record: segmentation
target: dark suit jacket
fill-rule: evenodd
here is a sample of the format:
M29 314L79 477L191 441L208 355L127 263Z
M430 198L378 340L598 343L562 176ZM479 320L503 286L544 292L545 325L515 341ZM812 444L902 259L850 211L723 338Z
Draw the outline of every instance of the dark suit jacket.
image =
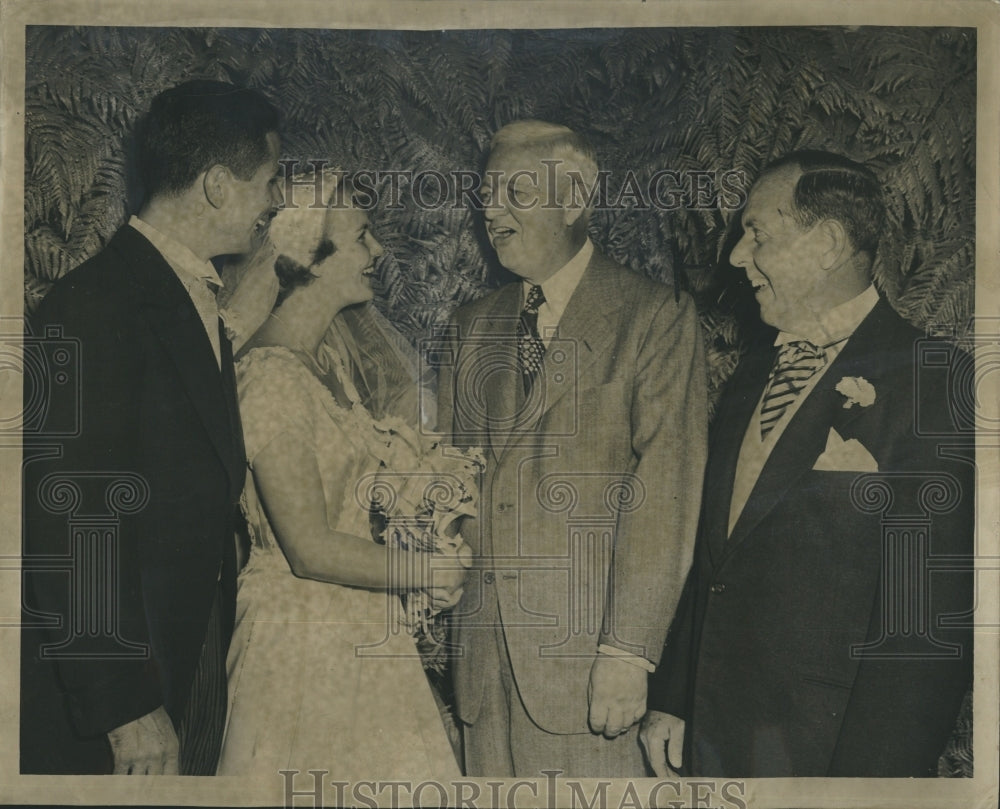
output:
M941 571L925 576L920 569L921 544L937 561L973 553L973 469L970 450L939 453L937 448L956 442L948 386L931 365L956 352L941 344L936 359L919 369L915 354L921 337L881 300L852 336L786 428L768 460L732 533L727 539L731 495L741 442L765 385L775 353L773 346L745 357L728 387L713 426L696 560L658 672L651 680L650 707L686 718L687 771L696 776L745 777L788 776L932 776L971 676L972 646L968 621L949 624L944 616L971 609L971 574ZM866 477L855 471L814 470L831 429L862 444L877 461L879 473ZM834 388L843 377L863 377L875 387L877 399L869 407L843 407L847 399ZM939 429L943 436L919 435Z
M236 507L246 476L229 342L222 337L222 374L191 298L161 254L133 228L123 227L104 250L59 281L41 303L31 325L36 361L47 353L49 382L39 405L26 382L24 473L25 628L22 634L22 772L102 772L110 763L106 732L164 705L177 725L183 714L221 575L224 637L231 636L235 601L234 534ZM61 341L80 359L69 362L69 382L52 381L63 369L50 349ZM44 645L71 643L41 655ZM103 616L118 613L111 627Z
M469 573L456 615L461 656L455 662L457 704L461 720L471 724L479 717L484 679L500 675L482 668L485 644L496 644L493 626L482 618L489 599L497 600L517 687L531 718L552 733L589 733L587 686L598 643L607 643L655 660L681 592L693 550L706 445L707 413L702 339L692 299L620 266L595 251L562 317L529 399L525 400L517 364L515 330L522 304L520 283L511 284L458 310L453 321L454 340L441 381L440 423L460 445L482 445L487 460L477 525L463 525L462 531L478 558L478 568Z

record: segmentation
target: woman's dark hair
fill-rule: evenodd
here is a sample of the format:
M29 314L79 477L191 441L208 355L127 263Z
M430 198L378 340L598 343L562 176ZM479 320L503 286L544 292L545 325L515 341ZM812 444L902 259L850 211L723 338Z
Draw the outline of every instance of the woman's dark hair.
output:
M834 219L842 224L855 249L875 255L886 217L880 185L875 174L865 166L838 154L828 152L804 150L790 153L765 167L762 177L787 166L795 167L802 171L793 193L793 216L800 226L808 227L823 219Z
M290 293L296 288L308 285L318 277L311 269L336 252L336 247L330 239L322 239L314 250L308 268L285 254L280 254L275 261L275 273L279 281L279 291L275 305L279 306Z
M258 91L212 80L193 80L164 91L154 97L149 111L140 124L137 133L138 169L147 199L162 194L178 193L188 188L200 174L215 165L224 165L242 180L249 180L268 158L267 135L279 129L279 114L273 105Z

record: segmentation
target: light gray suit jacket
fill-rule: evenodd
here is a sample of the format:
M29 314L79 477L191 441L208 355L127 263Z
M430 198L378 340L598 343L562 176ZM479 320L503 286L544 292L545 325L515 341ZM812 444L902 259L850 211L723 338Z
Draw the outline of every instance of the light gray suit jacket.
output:
M610 644L657 662L691 562L706 453L707 407L702 339L692 299L618 265L595 251L550 343L530 395L525 396L517 363L515 331L522 303L519 283L510 284L458 310L449 330L442 366L439 424L459 446L482 446L487 456L479 518L461 529L478 558L456 612L456 691L459 716L469 724L477 719L485 680L499 672L482 670L484 644L496 643L492 617L498 608L517 685L530 716L542 729L557 733L588 732L588 677L599 643Z

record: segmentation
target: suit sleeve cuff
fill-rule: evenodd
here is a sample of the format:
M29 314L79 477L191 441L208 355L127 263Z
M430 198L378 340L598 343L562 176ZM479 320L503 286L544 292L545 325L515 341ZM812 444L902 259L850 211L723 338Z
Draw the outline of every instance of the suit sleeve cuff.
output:
M598 644L598 653L622 660L645 670L650 673L656 671L656 665L645 658L606 644Z

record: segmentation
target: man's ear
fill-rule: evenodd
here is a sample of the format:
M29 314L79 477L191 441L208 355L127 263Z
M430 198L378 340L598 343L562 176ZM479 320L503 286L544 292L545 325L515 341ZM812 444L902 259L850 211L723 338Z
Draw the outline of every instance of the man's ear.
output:
M583 214L585 208L578 202L575 204L568 204L565 200L562 205L564 226L568 227L572 227L580 218Z
M207 170L203 178L203 188L206 200L213 208L221 208L226 200L230 174L229 170L223 165L214 165Z
M820 222L817 226L823 239L823 247L820 256L820 261L824 270L829 270L837 268L850 259L854 252L852 243L842 223L834 219L827 219Z
M565 227L570 228L579 220L585 209L579 193L575 189L571 178L560 176L557 182L558 196L558 203L563 212L563 222Z

